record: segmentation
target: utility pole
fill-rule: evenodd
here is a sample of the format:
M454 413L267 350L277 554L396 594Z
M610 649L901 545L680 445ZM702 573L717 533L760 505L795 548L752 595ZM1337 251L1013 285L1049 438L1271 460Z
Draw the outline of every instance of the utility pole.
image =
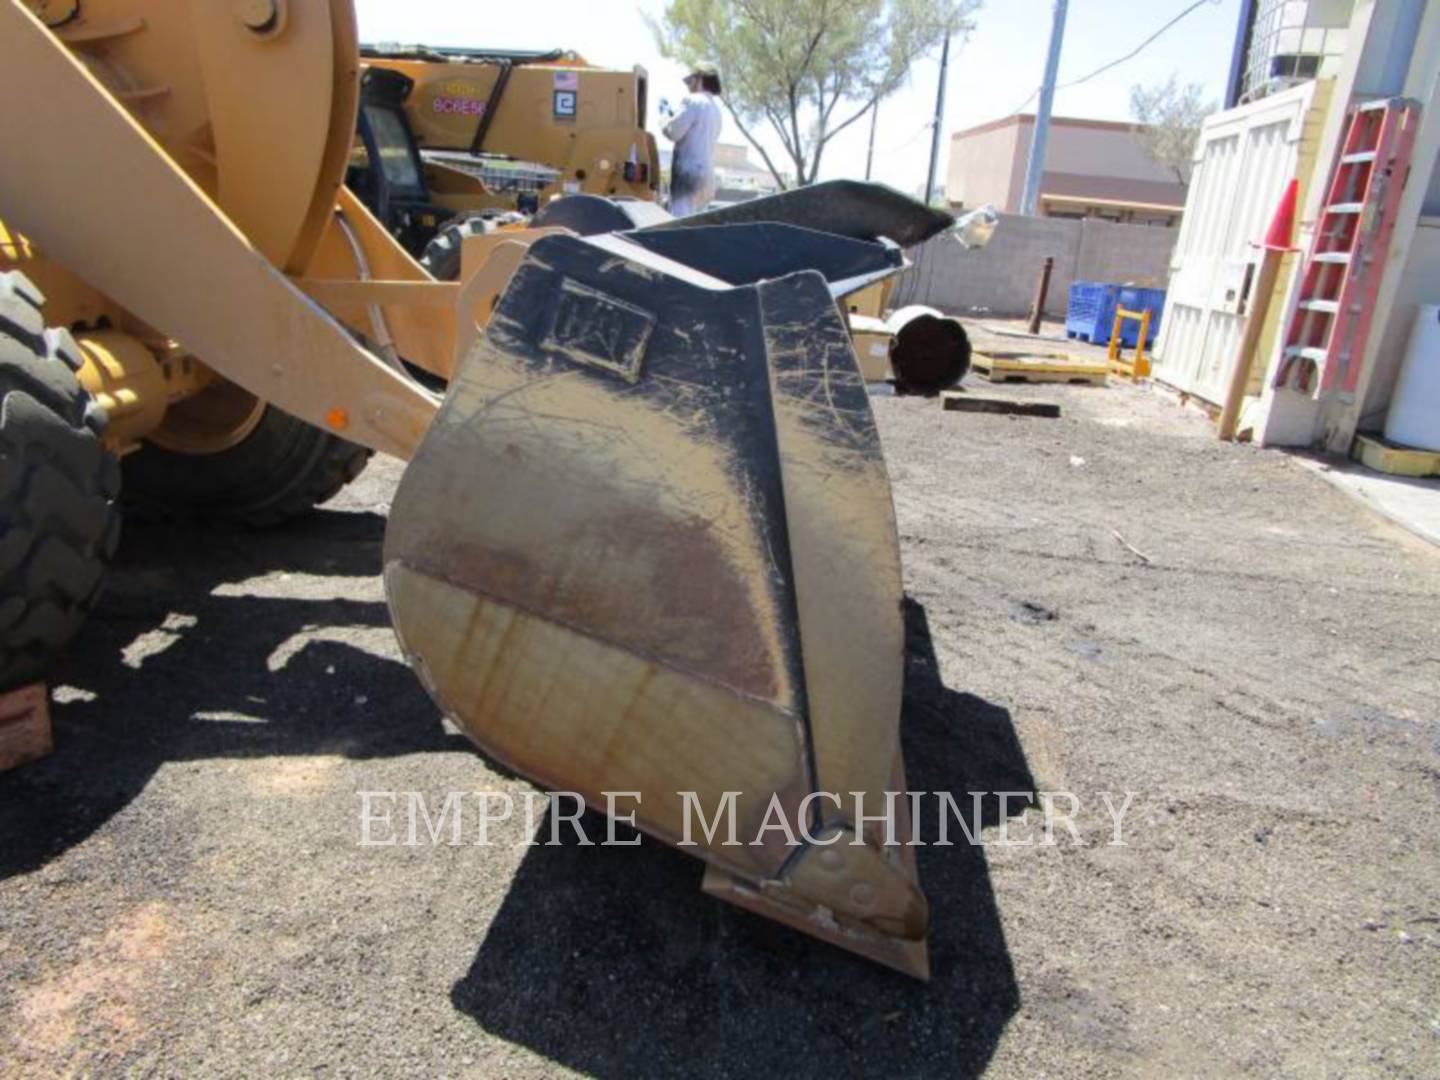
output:
M939 82L933 124L932 143L925 197L926 206L930 205L934 198L941 138L942 121L948 71L948 58L950 46L950 39L947 35L943 47L940 66Z
M1040 193L1039 189L1044 170L1052 110L1067 14L1067 0L1055 0L1053 21L1043 83L1041 88L1020 209L1021 214L1032 216L1036 213Z
M871 180L878 111L879 98L872 103L871 109L872 113L867 154L867 161L865 173L865 178L867 182Z
M1255 0L1241 0L1238 25L1233 49L1224 107L1230 109L1238 105L1244 89L1247 59L1253 37L1253 29L1256 15Z

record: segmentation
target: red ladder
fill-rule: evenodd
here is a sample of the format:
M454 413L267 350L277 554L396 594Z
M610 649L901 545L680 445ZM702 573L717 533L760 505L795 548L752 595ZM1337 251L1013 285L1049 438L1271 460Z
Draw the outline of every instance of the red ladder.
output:
M1282 359L1273 383L1277 389L1290 385L1309 393L1319 370L1321 393L1340 388L1343 400L1353 400L1377 293L1411 159L1421 106L1409 99L1393 98L1364 103L1350 109L1340 156L1332 171L1325 205L1304 263L1298 301L1287 322Z

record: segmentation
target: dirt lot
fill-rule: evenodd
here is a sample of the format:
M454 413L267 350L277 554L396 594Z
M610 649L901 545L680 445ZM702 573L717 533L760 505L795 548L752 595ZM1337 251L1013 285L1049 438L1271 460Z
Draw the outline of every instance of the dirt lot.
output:
M1440 630L1440 556L1372 518L1283 455L1213 443L1206 424L1143 390L1028 390L1063 403L1059 421L943 413L932 400L875 399L893 475L906 567L910 648L904 730L912 787L935 791L1073 791L1084 845L921 848L920 869L934 908L934 982L924 987L703 897L698 863L662 847L358 847L359 790L522 790L491 772L441 720L394 648L376 570L397 464L380 461L331 508L288 532L240 536L133 526L103 608L58 676L57 755L0 780L0 1073L268 1073L851 1075L1434 1075L1440 1064ZM1135 792L1120 847L1099 799ZM1012 801L1011 839L1025 838L1039 813Z

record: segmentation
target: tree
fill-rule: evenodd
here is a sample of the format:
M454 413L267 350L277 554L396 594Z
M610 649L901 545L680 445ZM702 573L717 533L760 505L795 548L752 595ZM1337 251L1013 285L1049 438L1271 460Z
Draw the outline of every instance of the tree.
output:
M1191 177L1194 153L1203 120L1216 109L1216 105L1203 99L1204 87L1198 83L1180 86L1174 73L1165 83L1149 86L1133 85L1130 92L1131 116L1144 127L1136 135L1154 161L1173 172L1180 184L1187 188Z
M788 181L753 132L767 122L793 164L795 181L801 185L815 181L828 142L903 84L913 61L938 46L947 36L968 30L981 0L669 0L659 21L648 19L663 55L691 65L705 60L718 66L725 91L721 99L748 142L757 150L782 188Z

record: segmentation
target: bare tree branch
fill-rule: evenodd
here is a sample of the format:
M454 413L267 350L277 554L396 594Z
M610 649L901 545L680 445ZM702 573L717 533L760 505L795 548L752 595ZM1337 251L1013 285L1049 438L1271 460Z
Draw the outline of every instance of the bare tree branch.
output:
M779 186L781 190L787 190L789 186L784 175L779 172L766 149L751 133L748 127L727 100L722 97L722 101L743 136L757 151Z
M1204 89L1201 84L1179 85L1177 78L1173 73L1165 83L1149 86L1135 85L1130 89L1131 113L1141 126L1136 133L1136 137L1156 163L1173 174L1182 187L1188 188L1196 145L1205 118L1216 109L1215 104L1203 100Z

